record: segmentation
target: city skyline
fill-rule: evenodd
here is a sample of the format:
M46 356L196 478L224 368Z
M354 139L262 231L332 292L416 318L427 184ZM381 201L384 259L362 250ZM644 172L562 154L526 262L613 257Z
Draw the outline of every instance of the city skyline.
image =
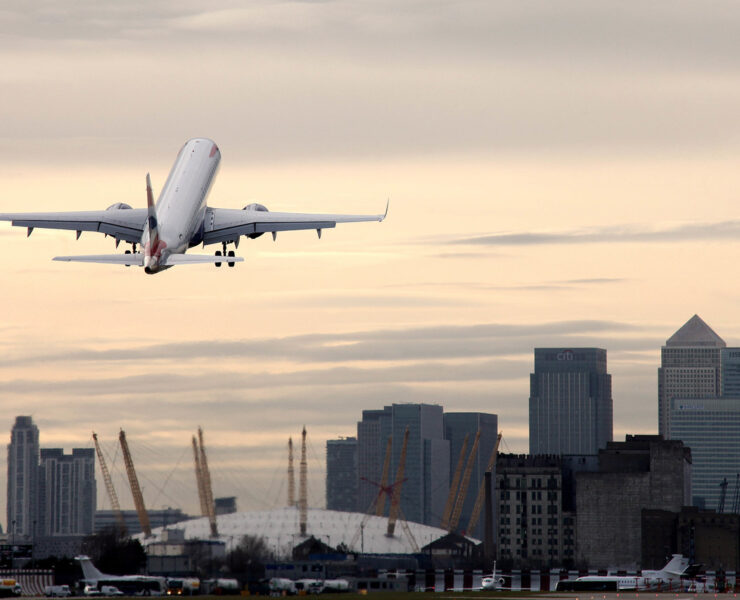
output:
M0 270L2 274L0 384L5 412L0 431L10 431L14 415L33 415L44 447L90 448L93 429L115 463L117 430L126 429L147 500L155 509L178 502L188 514L198 512L189 437L203 425L216 496L239 496L239 509L266 508L285 499L286 440L309 428L309 500L321 505L324 489L321 465L325 439L352 435L359 410L395 402L437 403L449 410L497 413L505 452L527 452L529 378L533 347L596 347L608 349L614 408L614 436L657 432L659 348L678 327L697 312L731 345L740 345L735 272L740 238L737 193L740 126L736 118L740 89L740 6L721 2L710 11L682 0L644 5L534 2L280 2L260 0L242 8L220 0L206 6L168 1L30 7L14 0L5 5L0 53L5 59L4 134L0 140L0 211L94 210L120 202L143 208L147 171L158 194L177 150L188 138L204 135L217 141L224 159L209 202L236 209L256 201L273 210L380 213L391 196L387 221L328 231L243 240L238 252L246 261L233 269L196 267L150 279L134 269L52 263L52 255L114 252L113 240L87 233L36 231L0 226ZM123 506L132 507L123 477L116 480ZM98 488L99 507L106 508L105 490Z

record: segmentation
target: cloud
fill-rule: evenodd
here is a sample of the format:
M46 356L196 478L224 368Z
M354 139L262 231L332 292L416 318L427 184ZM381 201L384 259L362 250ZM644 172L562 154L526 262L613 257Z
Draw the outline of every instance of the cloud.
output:
M456 245L507 246L559 245L578 244L617 243L675 243L699 241L726 240L740 240L740 220L729 220L712 223L678 225L662 229L652 229L645 226L632 226L608 227L548 233L535 233L529 232L492 234L466 238L459 238L448 243Z
M261 361L276 360L294 360L303 363L338 363L354 361L402 361L501 356L529 355L535 346L551 346L607 345L611 348L624 347L635 350L649 347L656 342L652 336L644 339L623 339L623 334L643 332L645 328L628 323L603 320L564 321L528 324L485 323L470 325L446 325L328 334L309 334L276 338L229 341L204 339L160 344L144 344L99 350L73 345L64 351L0 357L0 368L55 362L101 362L136 363L144 357L151 364L174 360L216 359Z

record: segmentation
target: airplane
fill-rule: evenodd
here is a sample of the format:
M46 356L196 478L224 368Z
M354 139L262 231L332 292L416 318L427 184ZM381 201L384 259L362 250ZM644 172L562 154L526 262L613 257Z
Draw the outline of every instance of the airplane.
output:
M89 556L78 556L74 559L79 561L82 569L85 582L94 590L101 590L105 587L113 587L117 588L126 595L164 595L166 591L166 579L162 577L142 575L111 575L100 572L93 564Z
M57 256L52 260L115 264L143 267L146 274L154 274L176 265L210 263L219 268L224 261L231 267L244 259L227 250L228 243L238 247L241 236L253 239L270 232L275 240L278 232L315 228L320 239L323 229L335 227L337 223L371 221L383 221L387 215L388 205L384 214L370 215L314 214L271 212L262 204L252 203L241 209L214 208L207 206L207 198L220 163L221 153L215 142L206 138L193 138L185 143L179 152L155 205L149 173L146 177L147 208L135 209L122 201L99 211L30 213L0 213L0 221L11 221L12 226L27 227L27 237L37 228L75 230L78 239L83 231L100 232L115 239L116 249L122 240L133 246L123 254L70 256ZM214 256L185 254L188 249L199 244L205 245L221 243L223 253L217 250ZM139 243L144 252L136 252Z
M511 577L502 575L496 573L496 561L494 561L492 574L482 576L480 591L489 590L487 591L500 591L504 589L505 581L505 577Z
M674 554L666 566L659 570L643 570L640 576L628 576L608 575L604 576L592 575L580 577L573 580L566 580L558 582L556 591L616 591L633 590L637 591L652 590L660 590L680 589L682 579L693 577L701 565L690 565L689 559L684 557L680 554Z

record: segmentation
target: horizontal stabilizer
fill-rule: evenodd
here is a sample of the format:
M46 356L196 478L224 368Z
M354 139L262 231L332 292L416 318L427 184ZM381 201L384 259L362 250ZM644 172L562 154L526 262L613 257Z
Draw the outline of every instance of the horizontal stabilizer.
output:
M133 254L113 254L91 255L67 256L61 256L55 257L52 259L56 261L77 262L98 263L115 264L139 266L143 266L143 255L139 253Z
M205 255L174 254L170 254L167 258L164 264L168 266L174 265L208 263L212 264L217 262L221 263L236 262L242 262L244 261L243 257L236 257Z

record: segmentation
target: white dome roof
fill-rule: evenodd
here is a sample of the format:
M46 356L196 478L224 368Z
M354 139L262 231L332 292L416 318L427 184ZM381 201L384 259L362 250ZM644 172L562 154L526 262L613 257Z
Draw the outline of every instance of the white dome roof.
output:
M228 550L237 544L245 534L264 538L269 548L280 556L289 555L294 547L311 535L334 548L343 543L355 552L409 554L448 533L443 529L411 522L406 522L417 547L416 549L401 521L397 522L394 537L386 537L388 518L355 513L316 509L308 509L307 520L307 537L302 537L299 532L299 511L294 506L266 511L242 512L217 516L219 539L225 542ZM210 527L207 517L176 523L169 528L184 529L186 539L210 539ZM163 527L153 530L153 536L145 540L141 534L136 536L144 545L161 541ZM362 519L367 519L361 532Z

